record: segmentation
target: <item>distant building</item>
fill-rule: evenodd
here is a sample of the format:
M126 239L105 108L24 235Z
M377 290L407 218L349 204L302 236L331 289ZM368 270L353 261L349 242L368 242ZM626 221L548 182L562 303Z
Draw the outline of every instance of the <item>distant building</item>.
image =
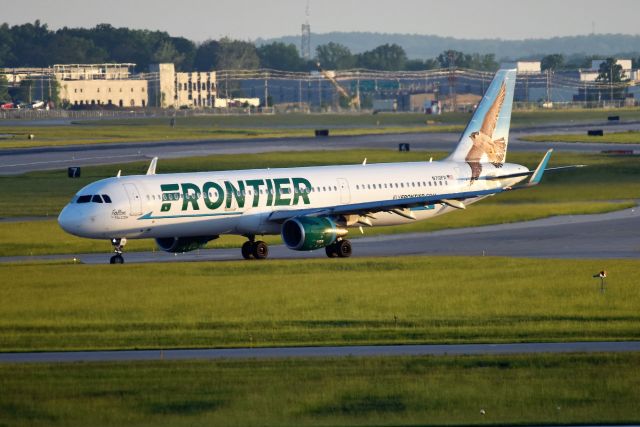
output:
M185 107L189 108L208 107L213 108L216 104L217 93L216 72L176 72L173 63L164 63L150 65L150 74L148 77L150 98L150 106L165 108L171 107L176 108Z
M516 61L517 75L528 74L541 74L541 61Z
M606 59L599 59L595 60L592 60L591 69L579 69L579 78L581 82L592 82L596 81L598 77L600 72L600 68L601 64L606 62ZM617 59L616 64L621 66L624 77L634 80L636 79L636 73L632 69L632 60L628 59Z
M135 107L146 107L148 103L147 81L139 76L134 76L132 71L136 64L125 63L123 64L59 64L53 66L53 74L59 83L60 90L59 97L63 105L78 106L113 106L130 108Z

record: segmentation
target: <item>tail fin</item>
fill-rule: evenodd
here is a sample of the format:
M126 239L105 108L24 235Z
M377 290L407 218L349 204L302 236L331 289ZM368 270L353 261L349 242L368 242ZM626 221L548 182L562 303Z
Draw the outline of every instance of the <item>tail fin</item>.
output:
M447 160L472 163L487 162L499 164L505 163L508 140L513 99L516 77L516 69L504 68L497 72L461 137L456 148Z

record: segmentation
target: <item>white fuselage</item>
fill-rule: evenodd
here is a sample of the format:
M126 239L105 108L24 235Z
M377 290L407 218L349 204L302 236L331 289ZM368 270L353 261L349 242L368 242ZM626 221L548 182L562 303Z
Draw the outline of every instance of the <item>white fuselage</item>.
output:
M251 235L280 234L281 223L269 220L269 215L276 211L324 207L399 199L428 195L450 194L512 186L521 181L522 177L499 180L470 180L472 169L465 163L442 161L270 169L127 176L104 179L83 187L61 213L58 221L64 230L78 236L101 239L118 238L158 238L182 236L215 236L225 234ZM415 220L393 212L377 212L366 217L372 226L404 224L433 217L455 209L444 203L410 208ZM483 166L483 176L504 175L526 172L527 167L506 163L499 169L486 162ZM347 226L362 225L353 219L344 218ZM468 205L482 198L477 197L463 201Z

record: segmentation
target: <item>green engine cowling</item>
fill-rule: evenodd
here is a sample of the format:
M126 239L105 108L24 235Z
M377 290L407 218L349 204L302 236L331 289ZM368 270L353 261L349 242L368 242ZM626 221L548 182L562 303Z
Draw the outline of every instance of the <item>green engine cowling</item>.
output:
M285 244L289 249L302 251L318 249L330 245L335 242L337 238L347 234L347 229L339 228L330 218L320 217L299 217L289 219L283 223L281 233L282 238Z
M210 241L220 237L218 236L199 236L195 237L180 237L158 238L155 239L158 246L161 250L172 253L180 253L187 252L199 249L205 246Z

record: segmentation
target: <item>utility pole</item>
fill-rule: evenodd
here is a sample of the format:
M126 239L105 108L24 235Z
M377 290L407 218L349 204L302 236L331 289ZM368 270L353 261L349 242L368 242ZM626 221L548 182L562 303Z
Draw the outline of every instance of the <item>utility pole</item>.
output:
M551 70L549 69L546 70L547 78L547 104L549 105L551 97L551 91L550 78L550 74Z
M454 112L457 108L456 92L455 83L456 85L455 66L455 56L453 51L448 51L449 67L449 91L451 107Z
M264 104L267 109L269 107L268 96L268 71L265 75L264 86Z
M609 75L610 81L610 103L612 106L613 102L613 62L610 67L610 77Z

